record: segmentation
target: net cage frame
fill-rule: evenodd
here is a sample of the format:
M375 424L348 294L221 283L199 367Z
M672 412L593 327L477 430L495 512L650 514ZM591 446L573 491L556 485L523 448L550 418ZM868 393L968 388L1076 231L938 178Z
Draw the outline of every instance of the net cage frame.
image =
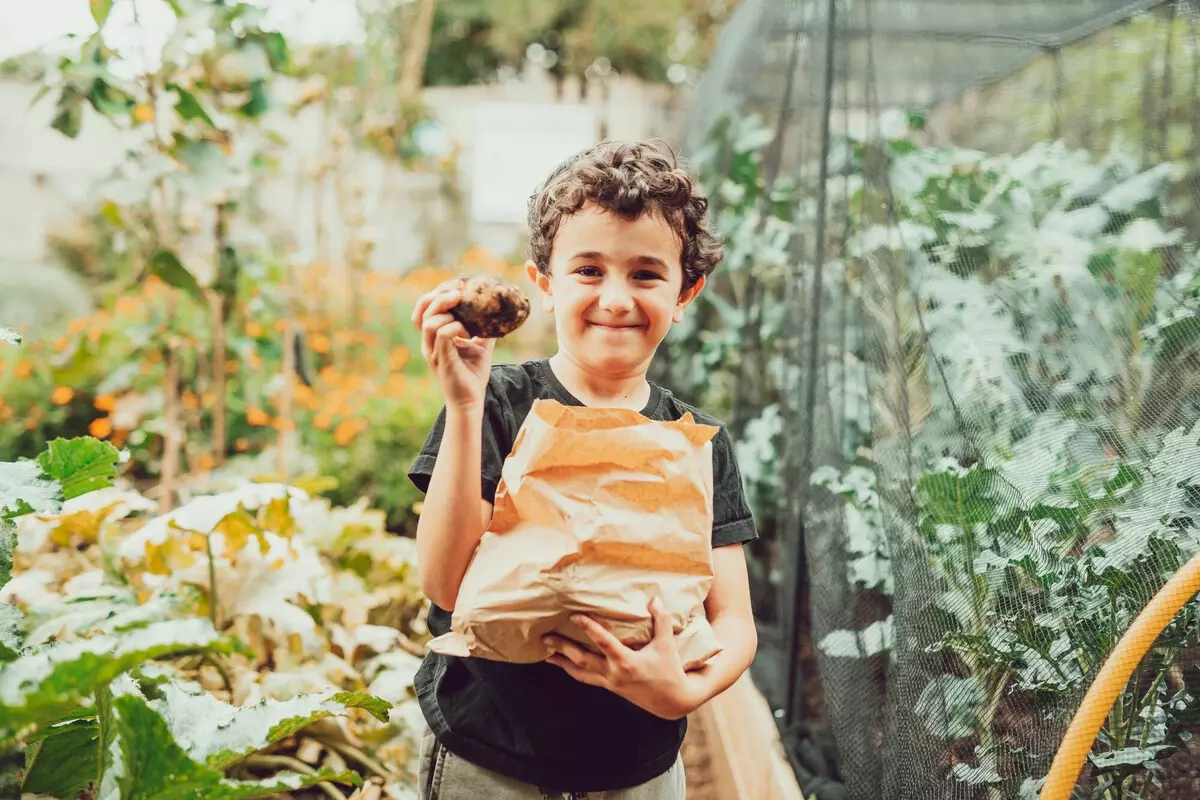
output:
M786 308L804 308L784 325L790 364L810 376L793 396L781 397L785 433L781 483L788 488L777 511L783 573L776 588L779 615L759 630L761 654L754 669L786 732L807 726L801 692L809 678L797 649L810 619L811 587L823 583L815 573L843 570L844 558L821 559L809 531L810 477L816 465L839 461L832 420L819 421L818 351L831 315L845 315L845 308L825 307L826 232L835 226L828 196L830 154L837 131L874 124L885 108L900 107L931 113L975 90L1001 83L1042 55L1052 55L1147 12L1197 14L1197 3L1156 0L1087 0L1077 3L929 0L744 0L724 27L709 66L697 85L680 149L686 159L701 150L706 136L721 117L758 114L775 133L762 162L767 189L788 174L815 185L815 221L789 241L790 259L782 301ZM847 771L810 748L806 760L789 753L808 790L824 797L858 796L811 769L824 759L831 773ZM892 707L886 710L893 735L917 724L911 709ZM854 693L854 681L866 677L849 669L839 677L821 673L818 683L842 682L833 692ZM934 797L893 784L879 786L879 797ZM920 735L904 755L921 762ZM1052 748L1062 728L1049 731L1041 745ZM930 762L916 764L909 773L936 767ZM800 174L815 163L816 174ZM828 573L825 584L840 579Z

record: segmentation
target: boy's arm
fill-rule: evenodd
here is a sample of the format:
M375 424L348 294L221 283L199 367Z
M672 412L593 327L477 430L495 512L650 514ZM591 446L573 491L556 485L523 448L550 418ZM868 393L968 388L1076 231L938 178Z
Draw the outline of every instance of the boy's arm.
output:
M713 581L705 605L706 613L716 638L724 649L697 669L687 673L688 699L684 713L690 713L731 686L749 668L757 650L757 633L752 611L748 575L743 546L739 543L713 548Z
M483 406L464 408L448 406L437 459L431 475L416 533L420 590L434 604L448 612L454 609L461 583L474 552L491 519L493 504L482 497L482 479L481 475Z

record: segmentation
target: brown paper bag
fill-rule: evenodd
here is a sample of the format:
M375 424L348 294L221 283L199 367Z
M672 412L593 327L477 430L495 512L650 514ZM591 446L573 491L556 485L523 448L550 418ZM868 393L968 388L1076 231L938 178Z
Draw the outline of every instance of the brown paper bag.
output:
M502 469L490 528L483 536L461 585L449 632L429 643L434 652L520 663L540 662L552 653L542 642L543 635L556 632L594 650L588 636L568 619L575 612L591 615L629 646L636 647L649 642L652 626L647 604L657 593L670 616L685 669L697 666L721 651L702 608L712 582L711 542L713 485L711 441L719 429L695 422L690 414L675 422L655 422L632 410L567 406L551 400L536 400Z

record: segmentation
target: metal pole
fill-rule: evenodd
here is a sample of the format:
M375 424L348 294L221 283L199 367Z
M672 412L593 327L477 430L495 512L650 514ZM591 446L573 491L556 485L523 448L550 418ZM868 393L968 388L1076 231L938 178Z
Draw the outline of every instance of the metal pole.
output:
M809 305L810 325L806 368L808 379L802 428L808 432L803 442L804 454L798 481L794 484L799 495L797 537L793 583L792 622L789 639L786 720L789 725L794 723L799 699L799 670L797 649L798 631L801 623L800 586L806 575L804 522L808 495L808 480L812 470L813 448L812 428L815 414L823 271L826 256L825 231L827 212L827 191L834 70L834 48L836 33L836 0L829 0L826 27L824 77L822 90L820 151L818 169L818 191L815 252Z

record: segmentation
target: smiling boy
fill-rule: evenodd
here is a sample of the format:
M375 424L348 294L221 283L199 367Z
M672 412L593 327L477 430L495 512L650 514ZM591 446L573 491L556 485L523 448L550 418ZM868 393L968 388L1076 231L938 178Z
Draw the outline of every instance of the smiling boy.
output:
M525 267L556 327L557 351L552 358L492 366L493 340L470 339L449 311L461 298L447 286L420 299L412 316L422 333L422 350L443 392L445 404L408 476L426 494L416 536L420 585L432 604L428 621L434 635L447 632L461 581L488 523L503 461L535 399L546 398L566 404L636 409L651 420L677 420L690 410L698 422L721 426L718 420L684 403L646 378L657 347L702 289L724 253L720 241L707 229L705 197L671 153L650 143L604 144L576 155L549 176L530 202L531 258ZM756 536L729 434L722 425L714 440L713 583L704 608L723 651L697 670L684 672L669 620L653 602L654 638L636 651L622 644L593 619L576 620L593 640L595 653L557 636L549 640L556 653L545 662L526 665L428 654L416 678L416 688L428 727L419 759L422 800L499 800L569 796L623 800L685 800L685 781L679 755L688 714L733 684L752 662L757 643L742 545Z

